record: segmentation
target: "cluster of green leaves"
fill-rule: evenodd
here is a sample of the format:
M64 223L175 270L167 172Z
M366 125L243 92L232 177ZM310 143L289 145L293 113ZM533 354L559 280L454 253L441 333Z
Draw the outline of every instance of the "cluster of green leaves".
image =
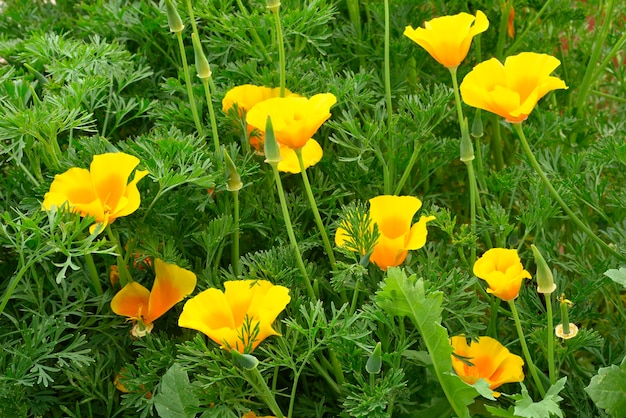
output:
M119 416L238 417L251 410L262 416L271 412L229 353L203 336L176 326L180 305L155 323L154 333L134 341L124 318L113 315L108 304L119 287L108 282L117 249L106 237L88 235L90 220L61 209L47 213L40 206L54 176L72 167L87 168L93 155L120 150L138 157L150 176L140 182L141 209L115 223L133 278L149 287L154 276L149 267L131 259L158 257L195 271L200 291L235 278L234 262L241 266L241 276L289 286L292 300L274 327L280 333L257 348L258 367L284 413L301 417L388 417L489 415L511 417L623 415L626 386L622 265L574 227L547 192L520 152L514 131L494 116L481 114L484 128L475 145L483 160L476 172L483 200L475 235L469 230L469 186L464 165L458 161L459 133L447 71L401 33L407 25L417 26L437 15L484 10L492 27L478 39L458 72L461 77L481 59L527 51L553 53L563 62L557 71L570 89L547 96L523 126L540 163L565 200L582 219L623 254L626 243L626 211L623 188L626 177L626 124L623 120L625 88L623 6L614 0L580 2L523 0L515 2L515 38L506 36L509 2L466 1L390 2L392 114L389 121L383 73L384 1L284 0L280 8L287 55L287 88L305 96L331 91L338 99L331 118L316 135L324 150L324 160L307 171L320 211L331 235L340 224L372 233L356 246L365 254L338 251L337 270L331 271L299 176L283 175L289 210L308 273L321 299L310 301L285 230L270 168L242 142L242 131L219 111L225 91L239 84L278 86L278 56L273 18L261 0L179 0L188 57L192 57L187 4L193 6L203 48L212 66L218 132L242 179L239 225L235 223L224 167L210 140L195 133L176 38L169 32L164 3L149 1L5 0L0 11L0 121L0 344L0 416L107 417ZM517 247L527 270L534 271L529 244L538 245L554 272L558 290L574 303L569 319L582 327L576 339L556 342L556 363L561 377L542 400L532 381L504 386L499 400L493 400L483 382L469 387L451 372L449 335L484 336L495 308L498 338L514 352L521 352L507 307L487 303L471 270L470 248ZM389 180L396 194L419 196L425 205L419 213L433 216L426 246L408 256L403 268L383 272L366 261L377 231L367 229L366 200L383 193L383 170L391 154L395 168ZM546 303L529 282L516 300L537 366L545 372ZM380 373L370 373L367 364L378 342L382 348ZM235 229L240 231L240 260L233 260L230 250ZM106 291L98 295L89 258L94 260L95 275ZM194 79L195 98L205 97L200 82ZM199 113L207 115L207 104L197 99ZM126 392L116 389L116 375Z

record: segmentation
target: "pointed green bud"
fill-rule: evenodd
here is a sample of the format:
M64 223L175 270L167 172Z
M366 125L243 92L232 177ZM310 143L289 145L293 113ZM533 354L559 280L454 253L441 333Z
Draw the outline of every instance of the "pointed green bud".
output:
M276 166L281 159L280 154L280 147L277 141L274 133L273 126L271 120L271 118L268 114L266 125L264 145L264 151L266 157L265 162Z
M256 368L259 363L257 358L250 354L242 354L238 351L234 349L231 349L231 354L236 365L237 366L242 368L246 370L252 370Z
M473 160L475 158L474 153L473 145L469 134L468 125L468 121L466 117L462 123L462 132L460 144L460 160L464 162L468 162Z
M378 342L373 352L370 356L366 364L366 371L371 374L377 374L381 371L382 365L382 351L381 344L382 343Z
M550 294L555 291L556 287L553 276L552 272L544 258L536 246L532 243L531 248L533 252L535 261L537 265L537 272L536 274L538 286L538 293Z
M476 112L473 120L471 132L471 135L476 138L479 138L483 136L483 126L481 114L481 109L476 109Z
M195 59L195 64L198 77L203 80L210 78L212 74L209 63L204 53L200 42L196 33L194 32L192 35L192 39L194 51Z
M171 32L178 33L182 32L184 25L177 10L176 6L173 2L173 0L165 0L166 5L168 22Z
M266 0L266 8L273 12L278 10L281 4L280 0Z
M223 153L226 164L226 172L229 178L228 182L226 187L228 191L233 192L238 191L242 188L243 184L239 175L236 167L233 161L228 152L224 151Z

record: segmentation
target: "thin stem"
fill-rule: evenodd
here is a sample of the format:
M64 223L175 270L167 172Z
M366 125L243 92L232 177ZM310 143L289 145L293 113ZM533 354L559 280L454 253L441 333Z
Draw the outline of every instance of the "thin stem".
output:
M414 146L412 154L406 167L402 175L400 180L397 185L394 192L395 195L399 195L404 185L408 179L412 169L416 162L419 154L419 148L417 145L417 141L414 141Z
M465 163L468 173L470 196L470 226L472 235L476 238L476 206L480 205L476 178L473 167L474 154L466 119L463 114L461 101L457 77L457 67L450 67L449 70L451 76L453 87L458 119L461 132L461 154L460 159ZM470 247L471 253L470 263L473 265L476 259L476 245L474 244Z
M178 41L181 58L182 63L183 67L189 102L196 129L201 136L203 136L203 130L198 113L194 96L185 50L181 32L177 32L176 34Z
M240 277L239 250L239 238L240 234L239 215L239 191L237 190L232 191L234 204L233 210L234 226L233 236L231 250L231 257L232 261L233 271L236 277Z
M338 395L340 395L341 391L340 387L332 378L324 368L317 360L311 358L310 363L317 372L318 374L322 376L331 389Z
M504 167L504 161L502 143L501 127L500 126L498 117L496 115L492 115L493 125L493 134L490 141L490 147L492 152L496 167L496 171L501 171Z
M557 378L555 368L555 364L554 349L555 339L552 308L551 297L552 293L545 293L546 306L547 314L547 349L548 363L550 384L553 385L556 383Z
M250 370L246 370L245 373L250 377L249 382L259 393L264 400L266 404L277 418L285 418L275 399L274 395L268 386L265 380L256 366L254 368Z
M298 266L305 281L308 294L314 301L318 298L313 288L305 266L302 257L293 229L286 202L285 194L282 186L282 182L277 168L277 164L271 164L274 174L275 181L278 192L282 212L285 224L292 248L295 254Z
M384 184L384 188L385 194L391 194L391 183L395 176L395 149L392 132L392 113L393 115L392 105L390 73L390 29L389 6L389 0L384 0L384 72L385 92L388 128L387 135L388 169L387 180Z
M217 127L217 123L214 109L212 101L211 90L209 83L209 78L203 78L202 81L205 93L205 98L207 103L211 125L214 146L217 153L218 153L220 162L223 157Z
M523 331L521 325L518 312L515 305L514 299L508 301L514 320L522 349L527 365L530 371L536 386L540 393L542 397L545 397L546 392L537 373L536 368L533 361L529 351L527 345Z
M88 270L89 276L96 291L98 296L104 293L94 261L91 253L84 253L87 270Z
M299 148L294 150L297 157L307 197L313 213L315 221L322 238L325 249L331 265L331 270L336 271L336 262L331 244L327 234L325 226L322 220L317 206L303 161L302 150L303 149Z
M538 30L533 26L540 18L550 5L553 0L546 0L543 6L533 17L527 24L526 22L526 27L524 31L517 37L515 41L507 50L507 55L513 55L516 50L521 44L522 41L531 30L534 31Z
M286 72L286 68L285 51L284 42L282 30L279 13L279 7L271 9L274 16L276 33L277 33L277 41L278 45L279 59L280 97L285 97Z
M127 267L127 264L123 256L123 251L118 238L116 234L112 230L110 224L106 226L105 230L110 241L116 248L117 256L116 256L119 275L120 284L122 288L127 284L133 282L132 277Z
M359 292L360 280L361 282L360 276L356 281L352 299L350 307L349 314L350 316L354 314L358 300Z
M524 150L530 163L541 179L544 185L548 190L552 196L559 204L571 220L593 240L616 257L622 260L626 260L626 257L607 244L601 239L572 211L553 186L540 166L533 154L530 148L520 123L514 123L513 126L519 136Z

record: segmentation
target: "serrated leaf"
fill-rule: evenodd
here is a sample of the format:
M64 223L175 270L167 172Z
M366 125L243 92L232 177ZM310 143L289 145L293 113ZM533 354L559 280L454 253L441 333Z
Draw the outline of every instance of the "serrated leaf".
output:
M516 401L514 412L516 416L527 418L548 418L553 415L562 418L564 416L558 404L563 399L557 394L564 388L567 377L563 377L550 387L545 396L540 402L533 402L532 398L529 396L528 391L523 383L520 383L522 387L521 398Z
M199 406L199 401L194 392L186 371L182 369L180 365L174 363L163 376L159 392L154 399L154 403L160 418L192 418L196 416L195 412Z
M471 386L482 396L487 399L496 401L496 399L493 395L493 390L491 389L489 384L485 379L481 378Z
M626 357L620 366L614 365L608 367L600 368L597 375L592 378L589 385L585 389L597 407L604 409L609 414L615 418L621 418L626 417Z
M390 268L387 273L387 277L381 285L381 289L377 292L375 300L377 305L390 315L397 316L408 316L419 331L431 357L434 371L450 404L459 416L466 417L470 416L467 406L472 403L478 394L476 389L462 381L458 376L451 374L452 368L451 356L453 349L449 342L449 337L446 329L441 326L443 293L439 291L426 292L423 279L416 279L415 275L407 277L403 270L398 268Z
M615 282L623 286L624 287L626 287L626 267L623 267L619 269L610 269L605 272L604 271L604 275L610 278Z

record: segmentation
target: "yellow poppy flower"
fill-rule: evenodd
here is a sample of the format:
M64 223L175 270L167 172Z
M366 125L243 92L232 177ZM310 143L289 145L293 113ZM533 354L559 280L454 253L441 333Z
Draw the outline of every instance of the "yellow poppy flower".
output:
M426 223L436 218L432 216L421 216L417 223L411 225L414 214L420 209L422 204L420 200L411 196L402 196L382 195L369 200L370 204L370 218L372 225L376 224L380 235L369 260L383 270L400 265L404 262L409 250L419 249L425 245L427 234ZM338 227L335 237L336 245L342 247L351 238L343 227Z
M251 412L246 413L241 417L244 418L277 418L274 416L262 416L264 417L257 416L254 412L250 411Z
M512 353L495 339L488 337L479 337L478 341L473 341L468 345L465 336L456 336L451 338L451 344L454 349L454 354L465 358L463 360L453 355L452 360L453 367L457 375L468 384L474 384L481 378L486 380L492 390L505 383L520 382L524 380L523 366L524 362L522 358ZM493 396L498 396L497 391Z
M294 149L302 148L325 121L331 116L330 109L336 102L336 98L332 93L316 94L309 99L302 97L289 97L269 99L259 103L249 110L246 117L247 123L261 131L265 131L267 116L271 117L273 127L276 138L279 143Z
M482 257L475 262L473 269L474 274L479 278L487 281L489 287L486 292L491 293L505 301L513 300L518 296L523 279L531 279L530 273L525 270L515 249L493 248L484 253Z
M128 318L139 323L139 328L133 328L135 334L143 332L150 332L152 328L152 323L188 295L192 293L196 285L196 275L192 272L176 265L166 263L159 259L155 259L155 279L151 291L136 282L127 283L111 300L111 308L114 313Z
M272 324L290 301L289 291L286 287L274 285L268 281L262 280L237 280L224 282L225 292L212 287L200 293L186 302L179 318L179 326L194 329L204 333L223 348L236 350L243 354L252 352L264 339L272 335L280 335L272 328Z
M137 210L140 204L140 196L137 186L138 181L147 175L148 171L137 170L132 181L128 184L128 179L139 162L139 158L123 153L109 153L94 156L89 170L80 168L71 168L62 174L56 175L50 187L49 192L45 194L42 206L46 211L68 202L72 211L79 213L83 216L94 216L97 223L89 227L92 234L99 224L102 230L116 219L130 214Z
M467 13L461 13L457 15L438 17L424 23L424 28L413 29L410 25L405 28L404 35L408 37L422 47L438 62L448 68L456 68L465 58L469 50L471 42L474 36L487 30L489 23L487 18L483 12L478 10L475 17Z
M495 58L485 61L475 66L473 70L466 75L460 86L460 92L464 102L470 106L486 110L502 117L508 122L517 123L524 121L532 111L540 99L554 89L568 89L563 80L549 75L561 64L558 59L550 55L527 52L506 58L504 65Z

